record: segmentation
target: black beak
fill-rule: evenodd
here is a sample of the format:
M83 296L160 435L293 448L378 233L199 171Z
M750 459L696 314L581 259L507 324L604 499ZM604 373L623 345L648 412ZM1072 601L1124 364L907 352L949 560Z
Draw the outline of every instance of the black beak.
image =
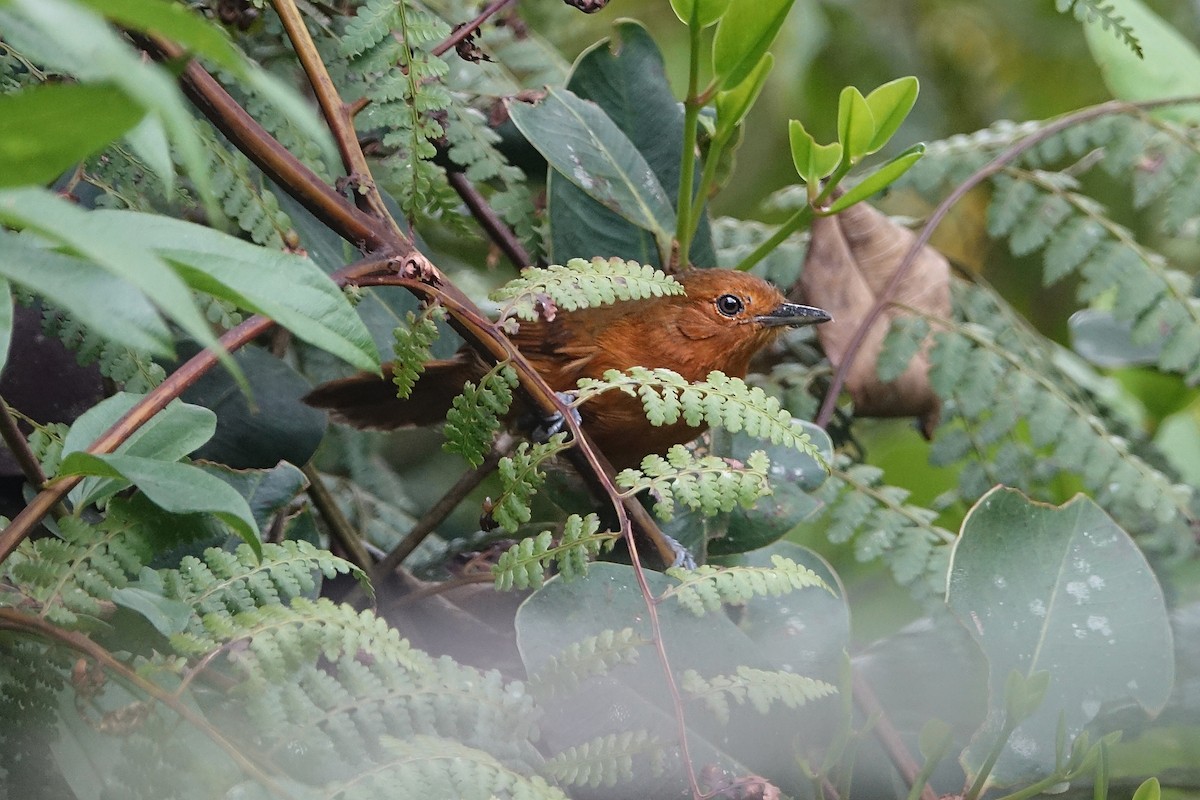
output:
M819 308L805 305L783 302L768 313L754 317L753 321L766 327L787 326L804 326L831 321L832 317L825 311Z

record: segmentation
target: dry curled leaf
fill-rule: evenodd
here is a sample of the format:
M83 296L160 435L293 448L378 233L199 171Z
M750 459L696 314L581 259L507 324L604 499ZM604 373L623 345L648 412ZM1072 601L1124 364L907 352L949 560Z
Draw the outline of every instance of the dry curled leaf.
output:
M805 302L827 310L835 321L815 330L830 361L839 366L846 357L855 333L881 295L917 236L866 203L860 203L832 217L818 217L813 223L809 248L798 286ZM928 381L930 339L926 341L900 377L887 383L880 380L875 366L892 320L914 309L937 318L950 316L949 263L940 253L926 244L906 272L883 314L870 328L847 373L844 388L852 397L856 415L888 417L919 416L926 436L933 430L940 412L940 401Z

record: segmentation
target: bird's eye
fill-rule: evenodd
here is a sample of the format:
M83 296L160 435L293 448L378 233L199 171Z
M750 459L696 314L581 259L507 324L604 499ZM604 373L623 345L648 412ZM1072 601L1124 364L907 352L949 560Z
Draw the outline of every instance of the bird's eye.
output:
M732 294L723 294L717 298L716 305L719 312L723 315L729 317L733 317L741 313L744 309L744 304L741 298Z

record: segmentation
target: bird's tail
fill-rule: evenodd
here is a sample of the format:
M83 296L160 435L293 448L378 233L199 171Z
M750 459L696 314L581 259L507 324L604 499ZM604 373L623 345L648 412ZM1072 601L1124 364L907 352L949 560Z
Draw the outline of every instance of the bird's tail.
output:
M391 364L384 364L382 376L365 373L319 385L302 399L307 404L327 411L332 420L363 429L387 429L431 425L444 421L447 412L467 381L479 381L485 371L477 360L467 355L460 355L450 359L428 362L407 400L398 398Z

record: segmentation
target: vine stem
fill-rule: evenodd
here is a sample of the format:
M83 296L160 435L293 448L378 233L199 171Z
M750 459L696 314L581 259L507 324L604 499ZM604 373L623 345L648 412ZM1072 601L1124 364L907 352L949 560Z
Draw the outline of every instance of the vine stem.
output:
M34 488L41 489L46 482L47 478L39 462L19 428L7 402L0 398L0 436L18 463L26 479ZM67 510L56 503L51 512L57 517L66 516Z
M432 49L432 54L439 57L462 41L470 36L477 30L492 16L508 5L512 4L516 0L495 0L476 17L456 30L444 41Z
M532 264L530 256L521 242L513 232L504 222L471 181L461 172L448 170L447 175L450 184L459 195L473 216L480 224L491 239L517 269L521 269Z
M60 628L37 616L26 614L10 608L0 608L0 629L32 634L59 642L74 651L86 655L174 712L207 736L233 760L243 772L266 787L275 796L285 798L291 796L277 782L244 754L245 748L229 740L200 713L174 694L139 674L115 657L105 648L81 633Z
M309 484L308 493L318 511L324 519L329 528L332 539L339 543L345 551L350 561L364 571L371 570L372 560L359 533L344 515L320 474L311 461L301 469Z
M1027 151L1054 135L1074 125L1112 114L1129 113L1167 106L1199 102L1200 97L1187 97L1133 103L1113 100L1063 116L1009 147L962 182L934 209L900 262L874 304L860 323L832 377L830 384L814 422L824 429L832 418L838 397L854 361L861 349L868 333L891 303L899 287L916 261L921 250L929 241L934 230L942 222L953 206L971 190L1004 168Z
M852 674L853 696L865 716L876 720L873 730L880 743L910 789L915 791L918 781L923 784L919 794L921 800L937 800L937 795L921 776L922 771L910 754L904 742L891 722L871 685L859 671L853 669Z

